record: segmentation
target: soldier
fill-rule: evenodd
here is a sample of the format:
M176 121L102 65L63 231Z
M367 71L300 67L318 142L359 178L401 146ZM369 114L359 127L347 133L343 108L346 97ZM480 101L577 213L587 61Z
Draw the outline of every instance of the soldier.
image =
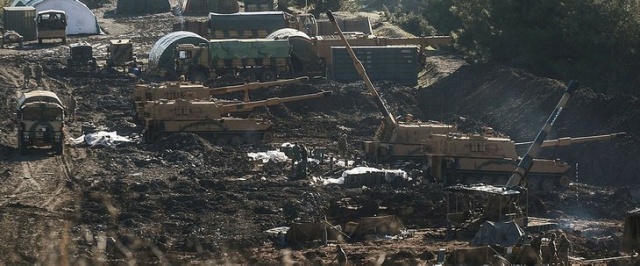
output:
M550 265L555 265L557 262L557 246L555 241L556 237L556 233L552 233L550 237L548 245L549 251L549 261L548 261Z
M565 234L562 234L559 241L558 246L558 259L560 260L560 264L565 266L569 266L569 254L572 250L572 245L570 241L567 238Z
M347 257L346 252L342 249L340 245L337 245L336 248L338 265L343 266L347 265Z
M27 64L25 64L22 69L23 73L23 88L25 88L25 89L29 87L29 82L32 77L32 71L31 67Z
M308 151L305 146L302 143L299 147L300 153L300 162L298 166L298 170L297 175L298 178L306 178L307 176L306 169L307 167Z
M297 143L298 142L294 142L292 149L292 162L291 171L294 172L296 163L300 160L300 148Z
M531 241L531 245L534 250L538 255L539 256L541 256L541 252L542 240L544 236L544 234L545 233L541 232Z
M42 78L43 70L42 66L40 64L36 64L33 69L33 72L34 78L38 86L41 86L42 82Z
M70 123L75 121L75 117L76 107L77 102L73 95L70 95L67 105L67 110Z
M340 157L344 158L345 162L345 166L348 166L348 158L347 156L348 152L348 148L347 137L346 133L342 133L338 141L338 148L340 156Z

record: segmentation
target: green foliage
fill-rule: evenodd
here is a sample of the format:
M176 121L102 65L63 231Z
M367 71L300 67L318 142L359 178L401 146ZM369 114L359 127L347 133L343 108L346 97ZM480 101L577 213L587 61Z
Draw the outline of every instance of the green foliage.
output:
M435 34L435 29L431 26L428 23L423 17L412 12L407 14L401 13L396 13L393 18L392 22L400 26L404 30L414 35L421 36L427 36Z
M456 39L457 47L476 61L498 61L530 69L539 74L562 79L578 79L585 83L602 90L615 87L614 91L632 92L640 83L638 72L640 65L640 8L637 0L540 0L536 1L514 0L425 0L422 16L441 32L451 31Z

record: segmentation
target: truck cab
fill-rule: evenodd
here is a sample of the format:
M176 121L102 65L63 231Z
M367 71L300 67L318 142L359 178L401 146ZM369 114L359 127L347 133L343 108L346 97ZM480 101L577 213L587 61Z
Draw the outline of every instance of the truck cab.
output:
M207 44L203 43L198 45L188 44L179 44L177 48L176 71L178 75L186 75L191 82L204 82L211 74L209 68L209 61L208 48Z
M38 90L29 92L24 93L19 97L16 110L18 125L18 149L21 154L25 153L28 147L33 146L51 146L56 154L63 154L64 135L63 131L64 123L64 106L56 94L50 91Z
M65 11L59 10L47 10L38 12L36 19L37 31L37 35L38 43L42 43L43 39L61 39L63 44L66 44L67 39L66 36L67 16Z

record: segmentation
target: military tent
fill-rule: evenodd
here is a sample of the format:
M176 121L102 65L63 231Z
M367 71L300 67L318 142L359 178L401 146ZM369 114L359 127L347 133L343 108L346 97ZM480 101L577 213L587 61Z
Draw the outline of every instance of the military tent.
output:
M176 47L180 44L192 44L197 45L201 43L206 43L209 41L195 33L186 31L175 31L177 32L172 32L162 37L154 44L149 53L148 67L148 71L156 73L163 76L172 77L176 75L175 71Z
M621 251L625 252L630 253L639 249L640 247L640 208L629 211L626 215L621 243Z
M484 223L471 241L472 245L480 246L489 245L512 246L524 235L524 231L513 221L507 222L499 222L485 221Z
M183 4L183 8L184 14L191 15L205 15L211 12L225 14L227 14L239 12L239 6L238 1L234 0L186 0Z
M67 16L67 26L66 30L68 35L93 34L100 34L101 32L96 18L92 11L83 3L77 0L14 0L11 6L33 6L36 10L37 13L46 10L61 10L66 12Z
M169 12L171 8L168 0L118 0L117 3L116 14L154 14L158 13Z

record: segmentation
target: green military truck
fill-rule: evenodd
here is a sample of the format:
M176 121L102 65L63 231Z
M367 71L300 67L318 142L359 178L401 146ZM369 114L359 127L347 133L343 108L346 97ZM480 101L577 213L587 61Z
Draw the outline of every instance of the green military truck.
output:
M51 146L57 155L63 154L64 135L63 131L64 123L64 106L56 94L50 91L38 90L24 93L19 97L16 110L18 125L18 149L20 154L24 154L29 146Z
M211 40L207 43L202 43L198 45L188 44L181 44L177 46L178 57L176 61L176 68L178 75L185 75L191 82L202 82L207 79L229 74L241 77L248 81L260 80L265 81L277 80L279 76L286 76L292 73L291 47L287 39L280 40L266 39L226 39L224 40Z

